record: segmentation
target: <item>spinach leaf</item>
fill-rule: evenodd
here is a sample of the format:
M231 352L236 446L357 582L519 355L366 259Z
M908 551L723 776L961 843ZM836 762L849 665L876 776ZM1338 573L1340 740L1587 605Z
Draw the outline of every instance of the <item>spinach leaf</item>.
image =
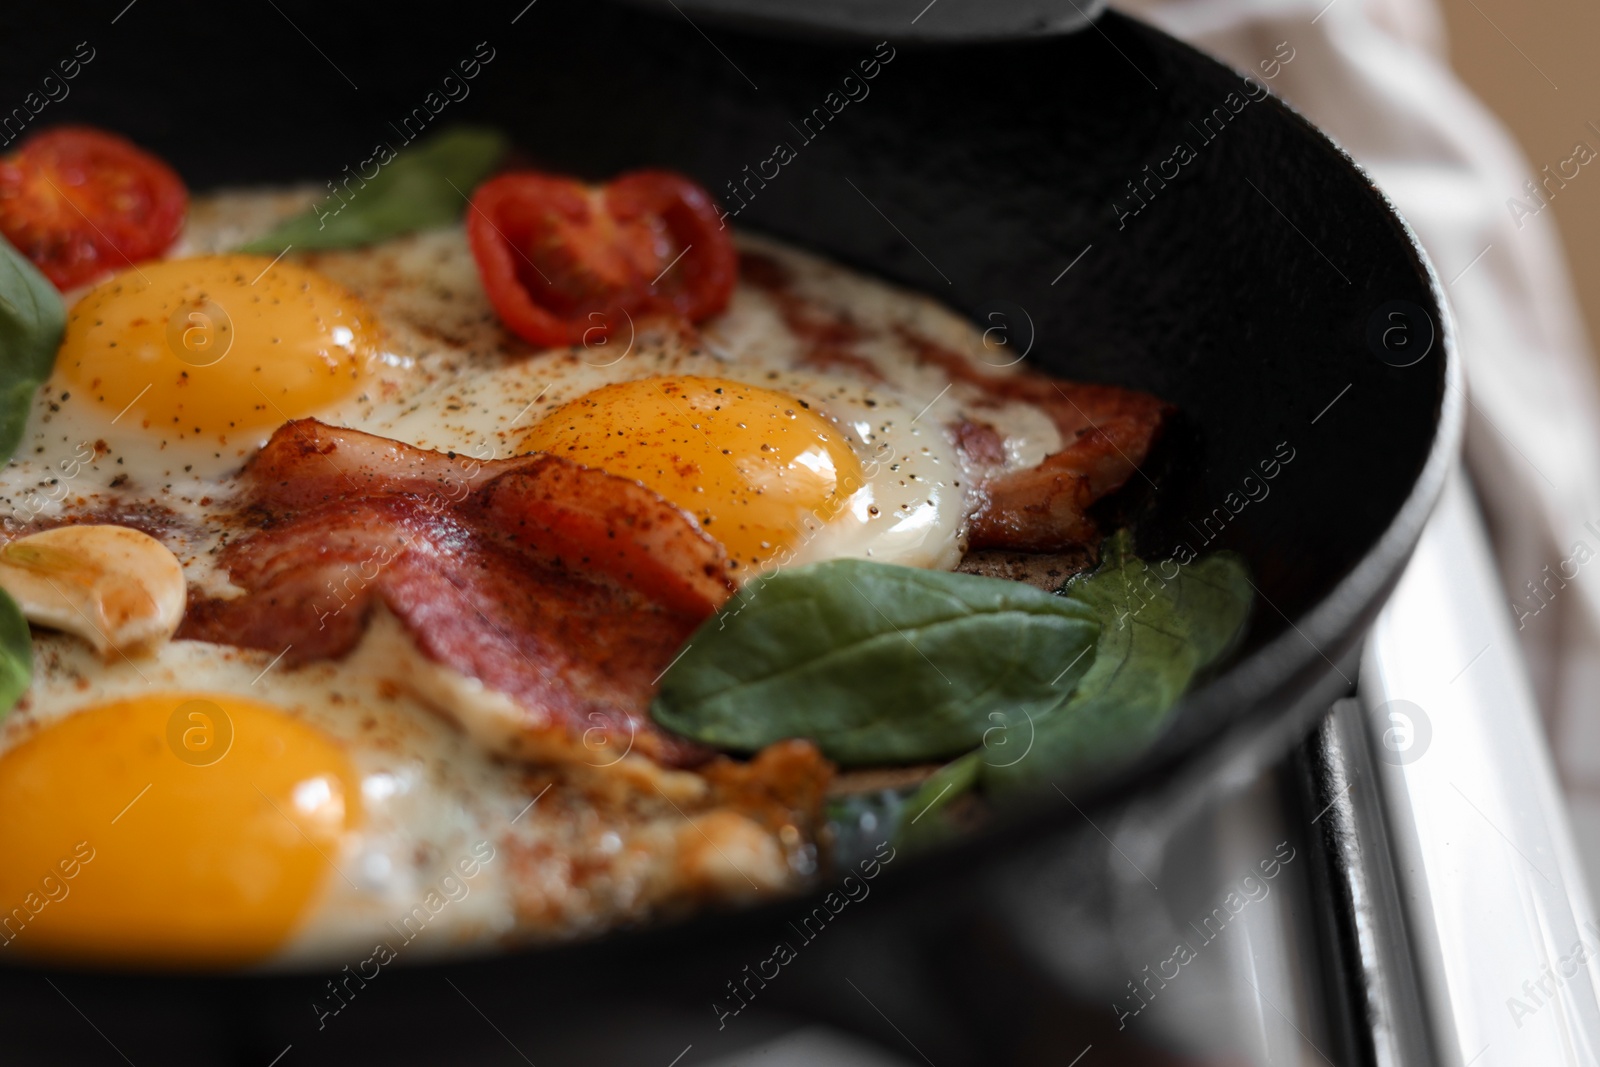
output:
M50 374L65 325L65 309L57 289L19 252L4 239L0 237L0 460L10 458L20 442L35 391Z
M12 708L31 683L32 657L31 637L29 627L19 607L9 595L0 589L0 717Z
M1131 537L1125 530L1107 540L1102 550L1102 565L1092 574L1074 579L1062 590L1068 598L1093 610L1102 623L1094 663L1066 703L1038 721L1029 756L1009 766L985 765L983 779L987 788L1030 787L1092 771L1101 772L1134 757L1158 737L1169 715L1198 672L1221 657L1242 631L1255 595L1240 557L1224 551L1182 565L1168 560L1153 568L1132 555Z
M853 560L836 560L783 571L751 582L692 636L679 660L668 670L651 710L656 721L672 731L718 748L747 752L791 736L813 739L828 757L842 764L911 762L958 755L980 745L985 732L1058 705L1091 665L1099 626L1093 606L1011 581Z
M492 129L459 126L446 129L398 152L381 144L370 161L379 167L375 177L366 178L354 170L355 179L334 183L343 191L330 194L309 212L290 219L266 235L241 247L240 251L277 254L289 246L304 250L357 247L419 230L450 225L460 218L473 189L488 175L508 147L504 135Z
M904 816L898 825L894 843L912 849L921 849L955 835L959 829L947 816L946 811L955 800L971 792L978 782L983 770L983 750L979 749L949 763L921 784L904 803Z

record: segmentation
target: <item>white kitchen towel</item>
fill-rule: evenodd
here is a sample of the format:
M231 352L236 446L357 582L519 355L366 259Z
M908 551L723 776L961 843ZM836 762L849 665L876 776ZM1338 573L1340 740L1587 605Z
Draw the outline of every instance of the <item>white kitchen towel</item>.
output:
M1363 165L1413 226L1447 289L1468 380L1467 461L1494 540L1507 600L1547 726L1592 885L1600 886L1600 587L1600 391L1549 206L1577 163L1600 148L1600 130L1574 114L1571 153L1544 170L1530 165L1499 123L1453 74L1447 60L1442 19L1431 0L1121 0L1116 5L1252 75L1322 128ZM1458 684L1471 684L1472 668L1464 663ZM1546 182L1536 197L1526 183Z

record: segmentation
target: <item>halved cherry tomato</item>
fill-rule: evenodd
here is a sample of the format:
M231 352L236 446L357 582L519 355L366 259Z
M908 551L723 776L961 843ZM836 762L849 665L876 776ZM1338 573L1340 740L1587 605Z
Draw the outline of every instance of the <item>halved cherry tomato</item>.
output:
M487 294L506 326L523 339L540 346L594 344L640 314L669 313L697 322L725 308L737 277L737 255L709 194L691 180L670 172L645 170L628 173L600 187L533 171L509 173L486 182L475 192L467 223L468 237Z
M13 155L0 159L0 232L62 291L164 253L178 237L187 209L187 191L179 176L160 160L118 136L87 127L64 126L29 137Z

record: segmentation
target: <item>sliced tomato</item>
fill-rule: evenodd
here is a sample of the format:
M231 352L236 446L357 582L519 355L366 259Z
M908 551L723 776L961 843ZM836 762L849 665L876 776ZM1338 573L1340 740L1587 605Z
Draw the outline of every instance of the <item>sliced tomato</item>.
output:
M693 181L668 171L644 170L625 174L601 186L590 186L573 179L531 171L504 174L485 183L475 192L467 225L470 243L486 292L505 325L523 339L540 346L595 344L636 316L654 313L674 314L696 323L725 308L737 277L737 257L710 195Z
M14 154L0 160L0 232L60 289L67 290L165 252L177 238L187 210L188 193L179 176L160 160L121 137L88 127L64 126L29 137Z

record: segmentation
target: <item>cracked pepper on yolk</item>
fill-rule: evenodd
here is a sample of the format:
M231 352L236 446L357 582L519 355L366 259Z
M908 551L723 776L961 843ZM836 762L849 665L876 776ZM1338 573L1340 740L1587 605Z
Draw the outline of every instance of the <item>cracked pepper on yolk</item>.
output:
M132 419L169 434L213 439L268 431L288 421L324 410L357 393L373 366L377 351L377 319L357 298L327 278L304 267L259 256L221 255L150 263L119 273L83 296L71 310L55 367L63 390L87 395L112 417Z
M828 522L866 482L860 462L839 428L793 396L726 379L694 376L679 376L615 383L586 394L547 415L520 443L524 450L550 452L608 472L638 480L693 515L710 535L722 542L736 566L759 571L803 538L808 525Z

